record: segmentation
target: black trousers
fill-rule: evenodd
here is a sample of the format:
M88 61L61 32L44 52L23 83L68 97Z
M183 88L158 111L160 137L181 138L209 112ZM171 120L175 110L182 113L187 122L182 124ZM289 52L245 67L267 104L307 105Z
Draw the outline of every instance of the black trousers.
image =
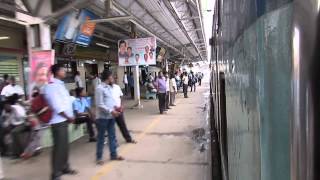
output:
M183 88L184 96L185 98L189 97L187 96L188 90L188 85L187 84L183 84Z
M189 86L191 87L191 90L190 92L194 91L192 92L196 92L196 83L193 83Z
M202 79L199 79L199 86L201 86L201 83Z
M12 143L12 151L14 156L17 157L21 157L19 156L23 153L26 146L26 142L25 141L27 136L28 138L28 133L30 133L30 128L23 124L21 125L20 125L12 127L11 134L13 142Z
M63 171L69 169L69 148L68 127L68 122L64 121L66 122L56 123L58 124L52 124L51 127L53 142L51 165L52 165L52 178L60 177L61 176Z
M127 142L131 142L132 140L132 138L130 134L126 124L125 122L124 113L121 113L120 116L115 119L118 126L120 130L122 135L126 141Z
M5 136L9 133L5 131L7 130L6 129L2 127L0 127L0 147L1 155L6 155L8 152L9 147L8 146L5 142Z
M125 90L124 94L127 95L128 93L128 84L125 84Z
M133 100L134 98L134 87L130 87L131 97Z
M168 91L166 92L165 103L165 108L168 109L169 109L170 97L170 92Z
M164 113L162 112L164 111L166 107L165 106L166 93L160 93L158 94L159 102L159 107L160 113Z
M93 128L93 122L91 118L87 117L78 117L80 118L76 118L75 124L79 124L86 123L88 132L89 133L89 137L92 138L96 135L95 134Z

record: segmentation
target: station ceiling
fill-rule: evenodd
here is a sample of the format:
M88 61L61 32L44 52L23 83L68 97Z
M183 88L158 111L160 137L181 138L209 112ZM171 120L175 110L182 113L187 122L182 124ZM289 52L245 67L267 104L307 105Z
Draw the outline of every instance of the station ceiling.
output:
M94 36L96 40L110 43L116 46L117 40L129 38L130 30L130 22L136 25L138 37L156 36L158 43L169 51L170 55L168 58L175 61L180 60L180 61L193 62L207 59L207 54L206 39L203 26L200 0L116 0L112 1L108 0L54 0L52 5L53 13L48 16L41 17L52 25L56 25L61 17L67 13L72 9L77 9L86 8L92 11L102 19L97 23L97 27ZM17 0L20 4L20 11L24 10L28 13L34 16L40 16L39 11L41 0L37 3L31 4L31 0Z

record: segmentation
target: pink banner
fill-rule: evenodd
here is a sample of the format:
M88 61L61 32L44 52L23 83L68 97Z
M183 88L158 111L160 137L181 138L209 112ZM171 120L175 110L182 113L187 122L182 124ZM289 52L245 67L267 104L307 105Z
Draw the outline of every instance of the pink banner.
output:
M48 83L51 75L50 72L50 68L53 63L54 63L54 54L55 56L54 50L41 50L39 51L32 51L30 61L30 70L29 74L30 86L29 86L31 91L33 91L35 87L41 88L43 85Z

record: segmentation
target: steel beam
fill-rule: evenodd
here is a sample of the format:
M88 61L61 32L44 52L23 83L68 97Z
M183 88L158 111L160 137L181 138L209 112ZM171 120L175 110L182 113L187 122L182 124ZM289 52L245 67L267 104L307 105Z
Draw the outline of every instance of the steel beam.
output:
M189 17L183 18L180 20L190 20L199 19L201 17L197 16L192 16L194 17Z
M168 34L169 34L181 44L183 45L183 43L177 38L176 37L176 36L171 33L170 30L167 29L158 19L154 18L151 12L143 6L139 0L136 0L136 2L140 7L146 11L148 15L152 17L163 29L167 30Z
M100 23L107 22L117 21L124 20L128 20L133 17L129 16L119 16L117 17L112 17L100 19L90 20L88 22Z
M195 43L191 37L189 35L185 27L181 21L180 20L171 3L167 0L163 0L164 3L167 8L171 13L172 15L176 20L176 21L181 29L184 33L188 39L193 45L198 54L200 55L202 60L203 60L200 52L198 48L195 44Z

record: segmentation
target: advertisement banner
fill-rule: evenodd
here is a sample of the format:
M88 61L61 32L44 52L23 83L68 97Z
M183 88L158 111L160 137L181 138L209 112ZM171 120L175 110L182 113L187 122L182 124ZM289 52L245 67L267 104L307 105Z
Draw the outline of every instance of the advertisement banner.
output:
M59 23L55 36L56 41L71 42L85 46L87 46L90 44L96 25L96 23L87 21L92 20L99 18L95 14L90 11L83 9L80 11L72 11L68 14L63 17Z
M149 38L144 38L132 39L122 40L118 41L118 58L119 66L126 66L147 65L155 65L156 63L156 38L154 37L147 37Z
M30 86L30 92L31 92L37 87L39 88L48 83L50 79L50 68L52 64L53 66L55 53L54 50L41 50L39 51L32 51L30 59L30 70L29 74Z

